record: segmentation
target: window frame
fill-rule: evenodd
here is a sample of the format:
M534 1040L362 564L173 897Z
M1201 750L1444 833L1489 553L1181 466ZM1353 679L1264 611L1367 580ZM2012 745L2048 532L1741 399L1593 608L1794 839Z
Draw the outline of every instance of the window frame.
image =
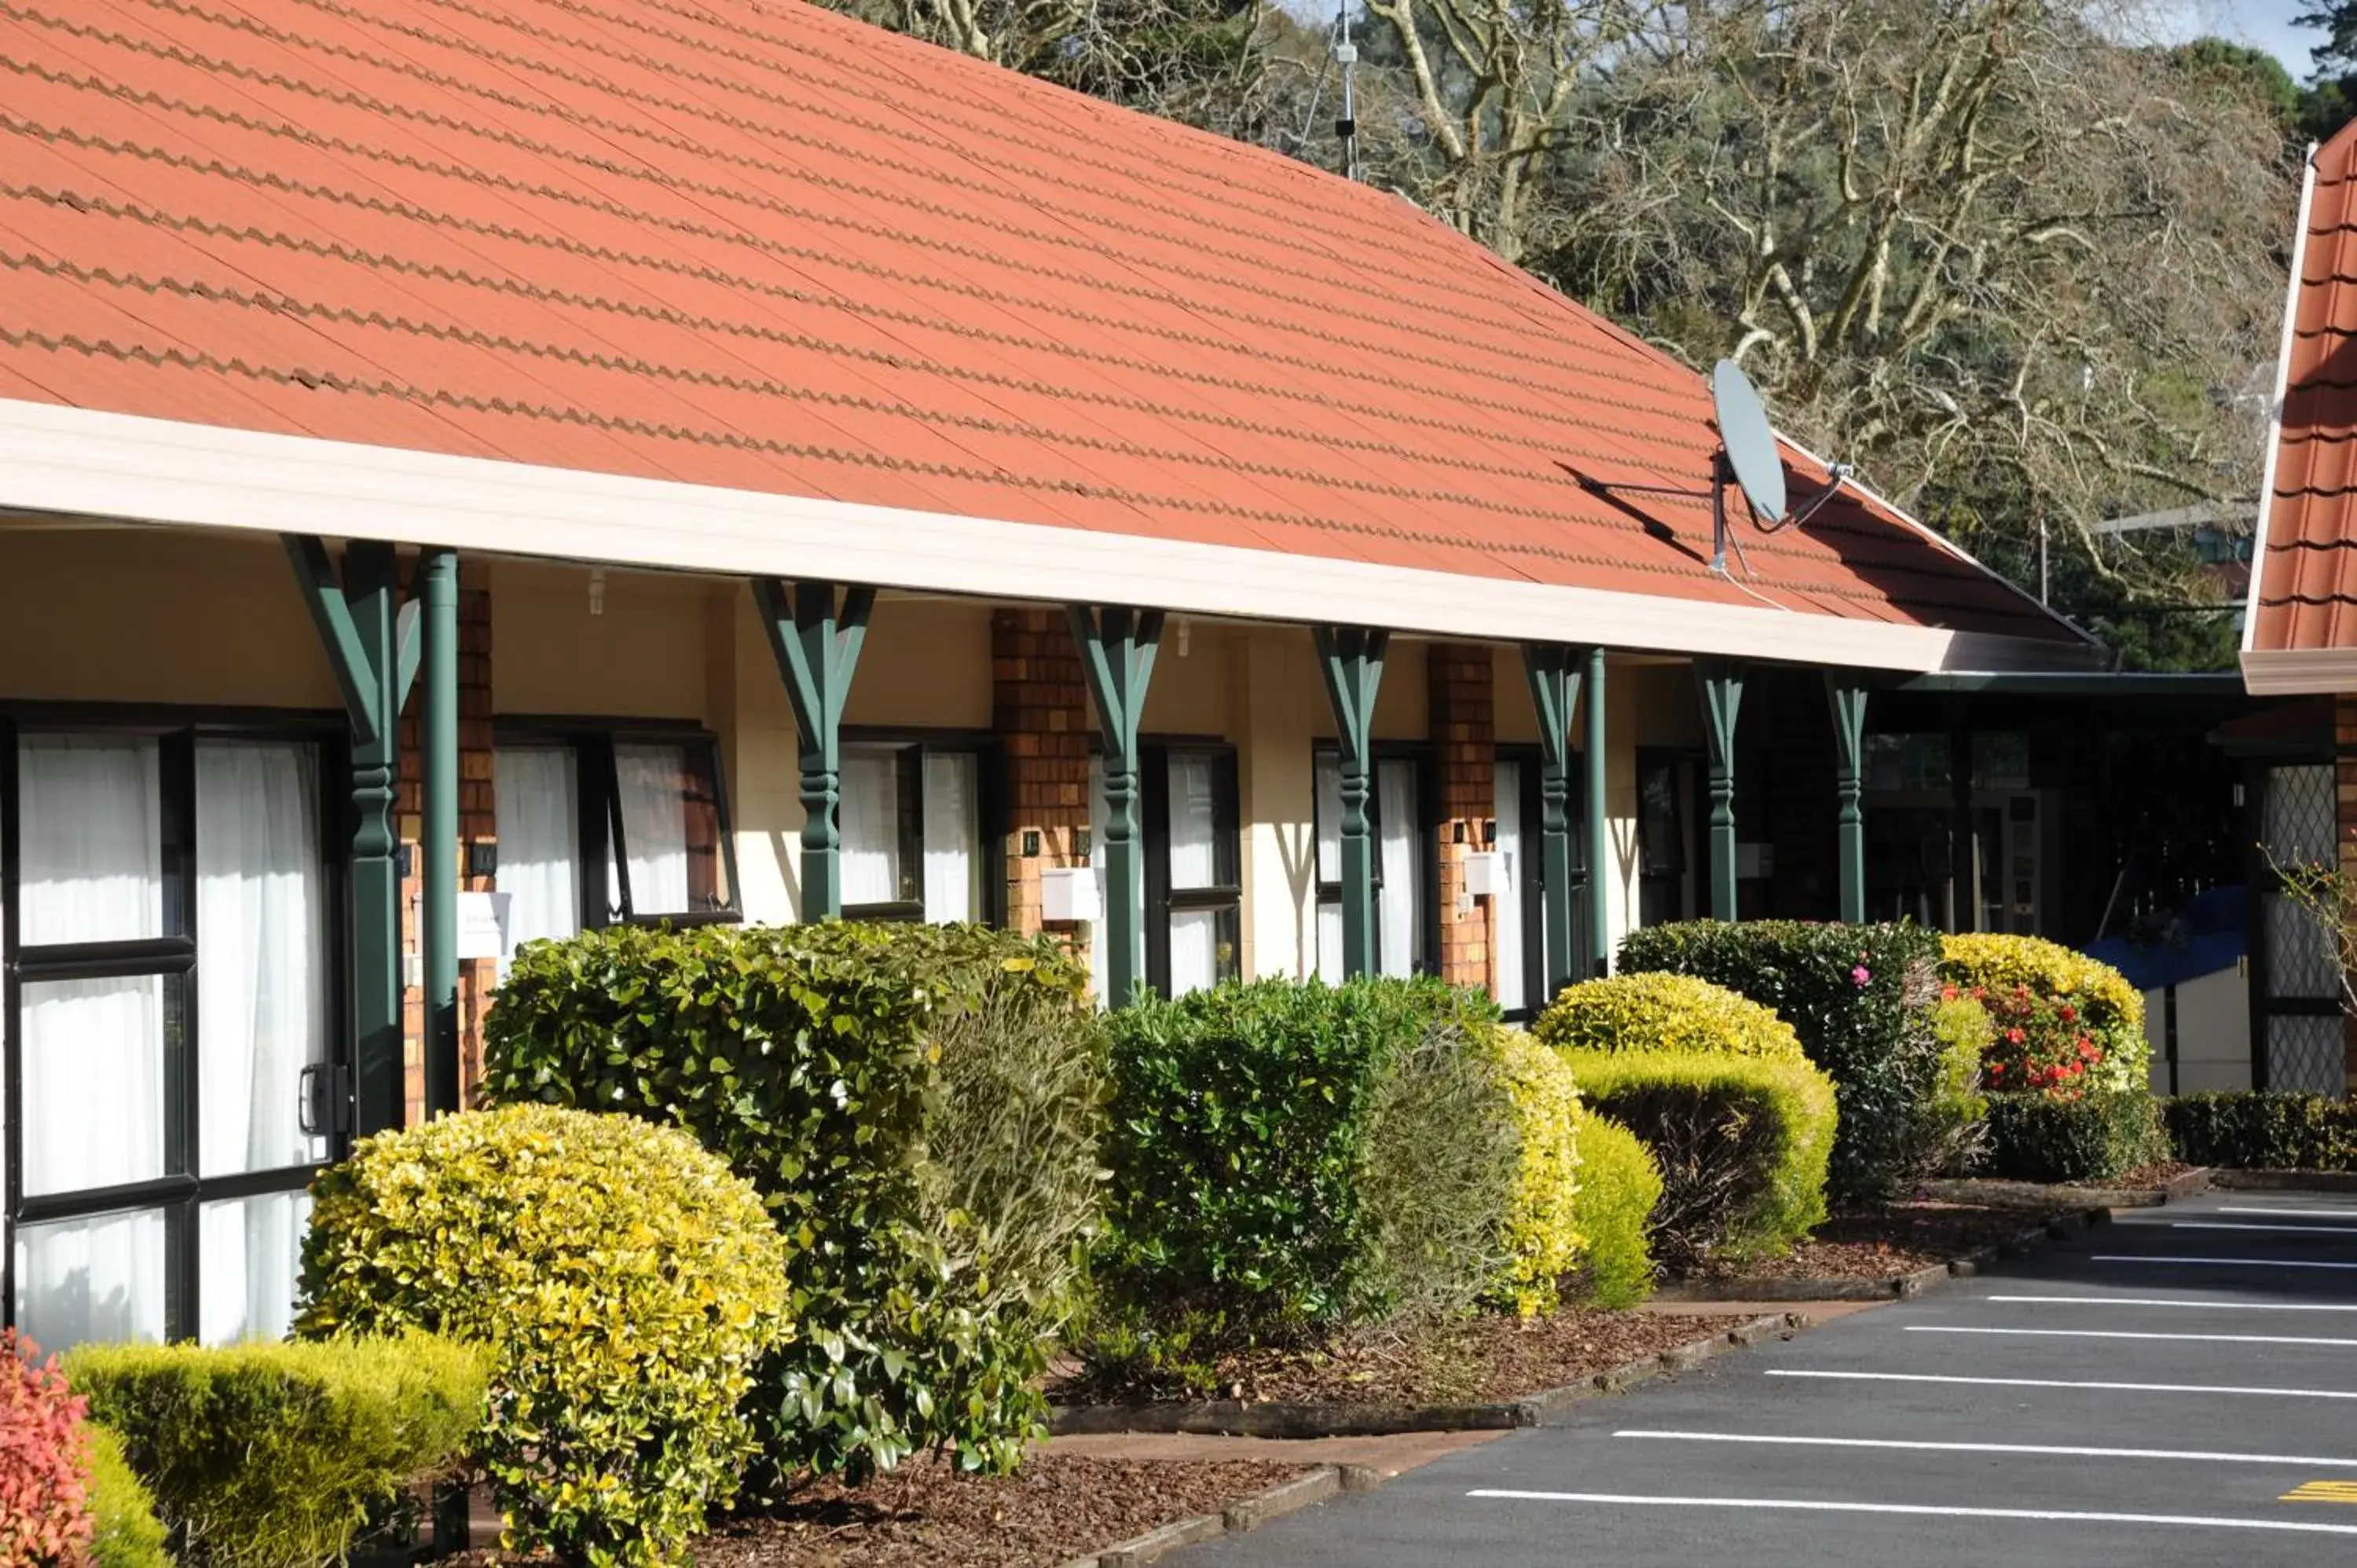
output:
M1429 742L1376 740L1370 746L1371 786L1366 810L1372 845L1372 886L1379 898L1384 881L1381 850L1383 822L1380 777L1383 763L1406 761L1415 765L1418 815L1419 862L1427 896L1417 912L1417 944L1420 950L1408 967L1410 975L1437 975L1440 934L1438 831L1440 827L1437 747ZM1311 852L1315 907L1341 904L1341 885L1318 876L1322 829L1316 780L1318 759L1331 756L1339 762L1340 746L1338 740L1318 740L1312 746L1312 823ZM1371 935L1376 974L1383 974L1380 918ZM1312 919L1313 943L1317 921Z
M1238 748L1226 741L1181 736L1150 736L1140 741L1142 832L1145 856L1147 981L1159 996L1170 997L1172 914L1208 911L1231 917L1234 961L1214 983L1242 975L1242 821ZM1176 889L1170 884L1171 824L1169 768L1173 757L1204 757L1213 765L1213 830L1215 864L1224 876L1212 886Z
M348 1084L353 1067L349 867L355 813L350 792L350 722L341 713L221 706L29 702L0 703L0 1093L5 1103L5 1247L0 1247L0 1323L16 1324L16 1241L24 1227L153 1210L165 1225L163 1327L167 1343L195 1339L202 1294L201 1216L204 1205L306 1190L319 1171L349 1155L350 1133L319 1134L325 1154L317 1161L211 1176L200 1172L202 1048L199 1012L202 944L198 921L196 747L201 740L226 740L310 746L317 758L324 991L328 1065ZM24 1192L24 1158L29 1133L24 1100L22 992L28 983L152 976L178 977L178 1040L165 1039L164 1175L132 1183L32 1196ZM164 934L157 938L28 946L22 941L19 742L27 733L156 739Z
M904 867L917 866L918 897L843 907L842 918L849 921L927 923L922 896L923 807L921 799L924 757L934 753L970 756L975 758L977 847L982 888L975 923L1003 927L1006 903L1003 757L1001 739L995 732L957 727L843 725L838 733L840 748L901 749L900 852Z
M743 914L724 756L716 735L695 722L564 715L500 715L494 720L493 747L568 746L575 754L580 885L579 929L589 930L626 926L689 928L742 922ZM616 747L630 744L702 746L708 761L714 793L716 862L726 886L726 898L710 910L639 914L631 908L625 827L622 822ZM609 865L617 874L608 883L605 874Z
M1701 754L1693 748L1640 746L1634 757L1637 788L1638 921L1639 926L1674 922L1696 917L1700 895L1695 880L1703 825L1698 819L1702 789L1699 775ZM1673 843L1677 858L1673 865L1653 865L1646 841L1644 792L1649 773L1655 768L1667 768L1673 789ZM1665 920L1645 918L1645 906L1656 897L1666 897L1673 907Z

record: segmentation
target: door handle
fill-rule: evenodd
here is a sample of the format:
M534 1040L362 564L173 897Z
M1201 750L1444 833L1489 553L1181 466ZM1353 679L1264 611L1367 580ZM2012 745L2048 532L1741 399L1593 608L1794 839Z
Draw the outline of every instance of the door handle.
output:
M298 1078L298 1128L305 1136L333 1137L349 1133L351 1126L351 1088L349 1071L339 1063L321 1062L306 1065Z

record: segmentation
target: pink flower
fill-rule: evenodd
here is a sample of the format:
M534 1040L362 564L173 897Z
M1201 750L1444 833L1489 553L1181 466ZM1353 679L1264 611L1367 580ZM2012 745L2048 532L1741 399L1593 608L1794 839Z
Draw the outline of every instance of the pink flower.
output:
M1851 977L1854 985L1863 989L1870 981L1870 973L1866 967L1860 965L1853 968Z

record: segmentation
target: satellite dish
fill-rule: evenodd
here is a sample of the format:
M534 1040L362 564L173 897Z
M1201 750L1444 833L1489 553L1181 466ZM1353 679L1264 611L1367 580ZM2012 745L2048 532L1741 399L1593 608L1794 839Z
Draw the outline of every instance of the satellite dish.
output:
M1730 360L1721 359L1713 369L1711 382L1716 415L1727 463L1757 520L1770 528L1781 522L1786 515L1788 495L1782 459L1763 403L1741 368Z

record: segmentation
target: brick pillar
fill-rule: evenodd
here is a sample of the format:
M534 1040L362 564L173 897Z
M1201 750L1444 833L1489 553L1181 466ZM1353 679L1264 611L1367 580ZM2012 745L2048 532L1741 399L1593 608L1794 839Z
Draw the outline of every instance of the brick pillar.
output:
M1079 655L1062 610L1001 609L991 618L995 728L1005 761L1002 798L1007 829L1005 845L1006 926L1028 935L1046 929L1041 917L1040 869L1087 864L1087 857L1078 853L1078 835L1089 827L1090 737L1094 722ZM1079 928L1060 923L1053 929L1076 940ZM1037 854L1024 854L1028 833L1039 839Z
M1495 802L1493 654L1486 647L1435 643L1427 654L1429 733L1438 748L1439 806L1437 895L1440 922L1439 973L1453 984L1487 986L1492 983L1490 900L1465 897L1462 856L1482 847Z
M2357 696L2344 693L2334 698L2337 868L2346 887L2357 884ZM2343 1014L2344 1093L2357 1097L2357 1018ZM2343 919L2357 919L2357 909L2344 912Z
M459 887L465 891L490 891L495 878L466 875L468 844L496 843L491 675L491 607L487 566L460 557L458 697L459 703ZM423 865L421 850L422 787L418 695L414 691L404 711L400 744L401 776L396 827L410 860L401 896L404 961L422 953L418 918ZM479 959L459 961L460 1104L472 1104L482 1073L482 1020L496 985L496 961ZM404 978L404 1023L406 1122L413 1126L424 1119L423 1040L425 1030L423 990Z

